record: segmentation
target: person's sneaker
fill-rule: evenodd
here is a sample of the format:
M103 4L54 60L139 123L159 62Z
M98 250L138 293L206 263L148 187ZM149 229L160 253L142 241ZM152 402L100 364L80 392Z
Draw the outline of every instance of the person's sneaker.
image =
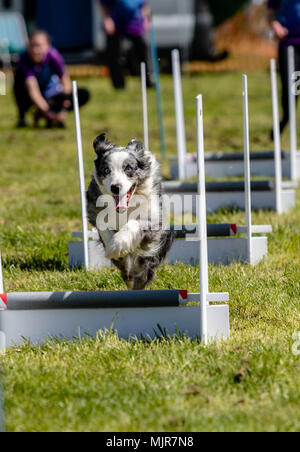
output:
M24 118L20 118L16 126L18 128L25 128L27 127L27 123L25 119Z

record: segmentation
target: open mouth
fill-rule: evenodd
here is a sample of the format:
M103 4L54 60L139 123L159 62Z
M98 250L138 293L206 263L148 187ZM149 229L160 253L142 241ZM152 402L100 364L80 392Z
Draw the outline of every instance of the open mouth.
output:
M116 204L116 211L119 213L123 213L128 210L130 201L135 191L136 187L136 185L133 185L129 191L125 195L121 196L117 196L115 195L113 196Z

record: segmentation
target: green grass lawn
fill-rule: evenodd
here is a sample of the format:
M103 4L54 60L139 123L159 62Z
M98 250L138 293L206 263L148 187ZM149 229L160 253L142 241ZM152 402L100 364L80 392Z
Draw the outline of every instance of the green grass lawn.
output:
M228 431L300 431L300 357L292 354L293 334L300 330L300 199L298 190L297 209L280 217L270 212L258 212L253 215L254 224L272 224L274 231L269 240L269 259L255 267L233 264L227 267L210 266L210 291L228 291L230 296L231 337L228 341L204 347L201 343L184 338L149 341L124 341L109 333L71 343L50 341L41 346L34 346L29 343L10 349L0 360L3 376L6 430L12 431ZM80 204L78 188L75 136L72 115L65 130L14 130L15 110L11 96L0 97L0 156L1 160L0 246L3 256L5 291L126 289L117 270L107 270L102 272L68 271L67 245L73 231L80 229ZM207 150L240 150L243 144L241 74L216 74L185 78L184 85L188 148L192 152L195 148L195 96L201 91L204 97L205 119L205 142ZM86 80L79 84L91 88L92 102L81 112L87 183L92 170L93 158L92 141L98 133L106 131L115 143L125 145L132 138L143 139L139 80L130 79L127 92L114 93L108 80ZM272 120L268 72L256 72L249 75L251 148L259 150L272 149L269 134ZM181 265L160 268L152 288L186 288L193 292L198 290L198 268ZM172 82L167 76L162 79L168 156L176 153L176 141ZM150 146L159 158L159 137L155 109L155 92L149 92ZM244 223L244 214L240 212L220 212L209 217L208 221ZM288 147L288 131L283 136L283 147ZM163 175L168 176L168 165L163 161Z

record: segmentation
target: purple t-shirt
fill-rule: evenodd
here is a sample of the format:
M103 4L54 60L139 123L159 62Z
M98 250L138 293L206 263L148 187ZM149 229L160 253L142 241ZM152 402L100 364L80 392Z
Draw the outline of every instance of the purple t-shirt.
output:
M300 0L268 0L267 4L268 8L272 9L276 11L276 19L285 27L289 30L289 34L280 43L280 45L285 47L291 45L300 45Z
M27 51L20 55L17 65L17 69L23 76L25 81L30 77L34 77L37 79L41 92L45 98L50 98L62 92L63 88L61 84L61 79L65 73L65 63L63 58L59 52L51 46L50 48L41 64L37 64L32 61Z
M145 4L147 4L147 0L100 0L100 3L109 10L110 15L114 21L116 26L117 32L120 34L138 36L142 36L145 32L144 19L142 9Z

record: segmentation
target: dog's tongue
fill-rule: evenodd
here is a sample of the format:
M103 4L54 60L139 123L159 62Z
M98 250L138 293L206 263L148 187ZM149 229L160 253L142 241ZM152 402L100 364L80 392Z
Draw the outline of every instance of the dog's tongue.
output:
M117 197L115 198L116 202L116 210L119 212L125 212L128 208L128 196L127 194L121 197Z

